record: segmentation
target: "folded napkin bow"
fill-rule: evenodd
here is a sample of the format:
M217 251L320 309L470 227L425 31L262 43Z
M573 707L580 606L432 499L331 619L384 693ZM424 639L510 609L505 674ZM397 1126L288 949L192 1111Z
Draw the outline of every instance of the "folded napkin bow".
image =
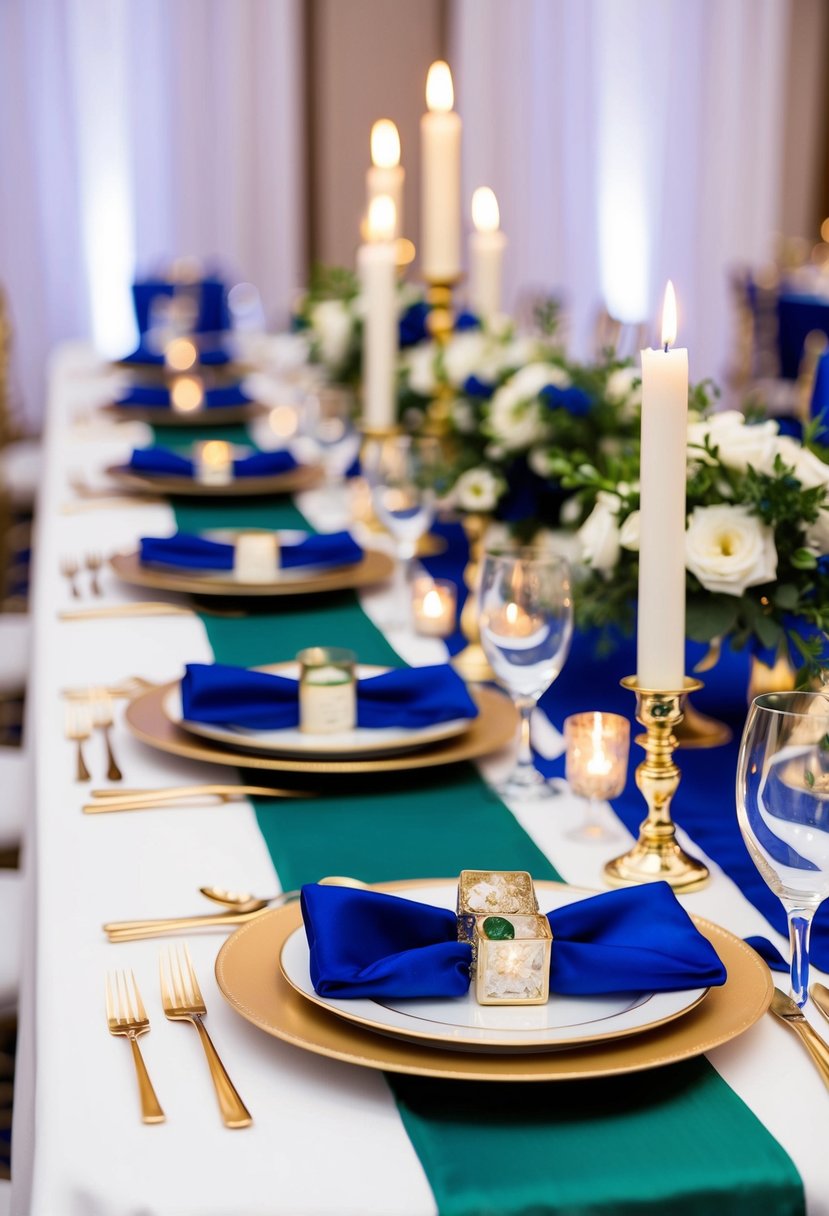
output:
M268 730L296 727L299 721L298 680L223 664L188 664L181 683L182 711L185 720ZM478 710L463 681L451 667L445 664L426 667L394 669L380 675L359 680L357 686L357 726L367 728L399 727L418 728L456 719L477 717Z
M317 994L334 997L457 997L468 990L471 947L456 940L456 919L453 912L378 892L314 884L302 888L301 905L310 951L310 975ZM723 985L727 974L712 945L700 934L666 882L659 882L593 896L551 911L548 916L553 935L550 990L566 996L643 991L669 991Z
M143 564L163 565L187 569L232 571L234 564L234 548L232 544L213 541L198 535L179 532L170 537L160 538L146 537L140 539L140 559ZM357 564L363 558L363 550L346 531L307 537L298 543L280 545L279 568L286 569L308 566L329 567Z
M117 407L136 408L171 409L171 399L169 387L136 385L114 403ZM207 389L204 394L203 405L205 410L225 408L252 404L252 399L244 392L241 383Z
M194 461L162 446L133 450L128 466L132 471L144 474L193 478L195 469ZM297 467L297 462L289 451L281 450L270 452L259 452L233 461L233 469L235 477L258 477L283 474Z

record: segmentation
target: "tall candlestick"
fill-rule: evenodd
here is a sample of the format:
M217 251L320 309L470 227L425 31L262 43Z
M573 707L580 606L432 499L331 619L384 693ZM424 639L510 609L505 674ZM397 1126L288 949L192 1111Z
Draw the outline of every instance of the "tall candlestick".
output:
M640 688L659 690L682 689L684 677L686 484L688 383L688 355L686 349L668 349L676 337L676 301L671 281L666 288L663 316L662 349L641 351L642 383L640 480L641 500L639 564L637 676Z
M358 249L357 264L364 301L363 384L363 425L366 430L383 430L393 427L396 421L396 357L398 340L397 327L396 282L395 209L393 200L386 194L373 199L369 207L367 228L369 241Z
M395 204L396 219L394 236L401 237L403 227L403 192L405 172L400 163L401 151L399 134L396 125L389 119L380 119L372 125L370 144L372 165L367 171L366 182L367 208L371 206L372 199L382 195L388 195Z
M506 239L500 228L500 216L496 196L489 187L480 187L474 191L472 199L472 218L475 231L470 235L470 306L473 312L485 322L498 315L501 305L501 282L503 255Z
M460 272L461 236L460 211L460 167L461 119L453 109L454 97L451 73L446 62L438 61L431 65L427 78L426 95L428 111L421 119L421 222L422 228L421 267L424 278L448 283L457 278Z

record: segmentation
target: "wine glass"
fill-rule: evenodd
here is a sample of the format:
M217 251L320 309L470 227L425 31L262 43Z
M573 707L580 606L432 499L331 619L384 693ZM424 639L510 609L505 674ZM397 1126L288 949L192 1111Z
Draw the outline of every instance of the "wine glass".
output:
M622 794L626 783L630 736L630 725L628 719L616 714L593 711L572 714L564 720L564 728L566 767L566 779L573 792L586 800L587 808L583 823L568 834L573 839L588 842L603 842L615 835L602 826L597 813L597 800L608 801Z
M317 458L323 466L328 489L335 489L343 480L358 454L360 445L360 436L354 422L355 408L354 397L350 390L342 386L321 385L307 394L304 402L302 416L302 431L313 447Z
M399 560L405 565L414 557L418 542L430 527L435 515L440 464L440 447L436 439L395 434L370 446L367 460L366 475L371 489L374 508L379 520L393 536Z
M788 915L791 950L791 996L801 1008L808 999L810 930L815 911L829 894L829 698L823 692L782 692L765 694L753 699L741 742L737 776L737 811L740 828L752 859L769 888L779 897Z
M573 612L570 569L566 560L545 550L525 548L512 553L485 553L478 594L481 643L499 684L509 692L520 714L520 740L516 766L501 788L504 793L526 798L549 796L555 792L533 765L530 739L530 721L532 712L539 699L558 676L569 650L573 625Z

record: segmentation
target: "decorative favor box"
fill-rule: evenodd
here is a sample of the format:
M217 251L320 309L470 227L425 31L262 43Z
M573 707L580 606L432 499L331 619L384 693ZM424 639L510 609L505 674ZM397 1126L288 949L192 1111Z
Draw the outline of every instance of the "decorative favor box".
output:
M234 562L233 569L234 577L240 581L250 583L265 583L273 581L279 567L279 539L276 533L256 531L238 533L234 543Z
M539 908L532 878L528 872L518 871L491 871L463 870L459 877L457 906L458 940L472 943L474 951L476 918L484 915L538 914Z
M302 732L312 734L333 734L355 729L357 721L355 655L353 651L332 647L310 647L296 655L300 666L299 695L299 725Z
M481 1005L545 1004L549 996L552 933L546 916L537 914L477 917L475 923L476 946L475 993Z

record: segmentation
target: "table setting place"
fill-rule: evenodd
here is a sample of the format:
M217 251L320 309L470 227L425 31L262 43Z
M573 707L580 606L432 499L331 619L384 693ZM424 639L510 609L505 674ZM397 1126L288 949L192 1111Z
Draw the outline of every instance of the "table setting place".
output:
M480 186L469 199L470 241L462 243L462 129L448 63L430 66L420 133L421 230L417 252L405 236L400 136L390 119L376 123L354 269L318 267L291 306L290 334L265 334L267 293L186 258L133 282L128 345L67 342L51 354L33 558L33 662L25 704L33 811L25 827L24 971L20 982L13 1212L229 1216L584 1216L663 1212L829 1216L829 810L829 453L804 415L797 435L750 411L715 408L716 385L691 382L673 282L665 284L658 340L630 358L599 337L589 358L571 355L560 301L537 301L526 324L501 309L505 238L494 191Z

